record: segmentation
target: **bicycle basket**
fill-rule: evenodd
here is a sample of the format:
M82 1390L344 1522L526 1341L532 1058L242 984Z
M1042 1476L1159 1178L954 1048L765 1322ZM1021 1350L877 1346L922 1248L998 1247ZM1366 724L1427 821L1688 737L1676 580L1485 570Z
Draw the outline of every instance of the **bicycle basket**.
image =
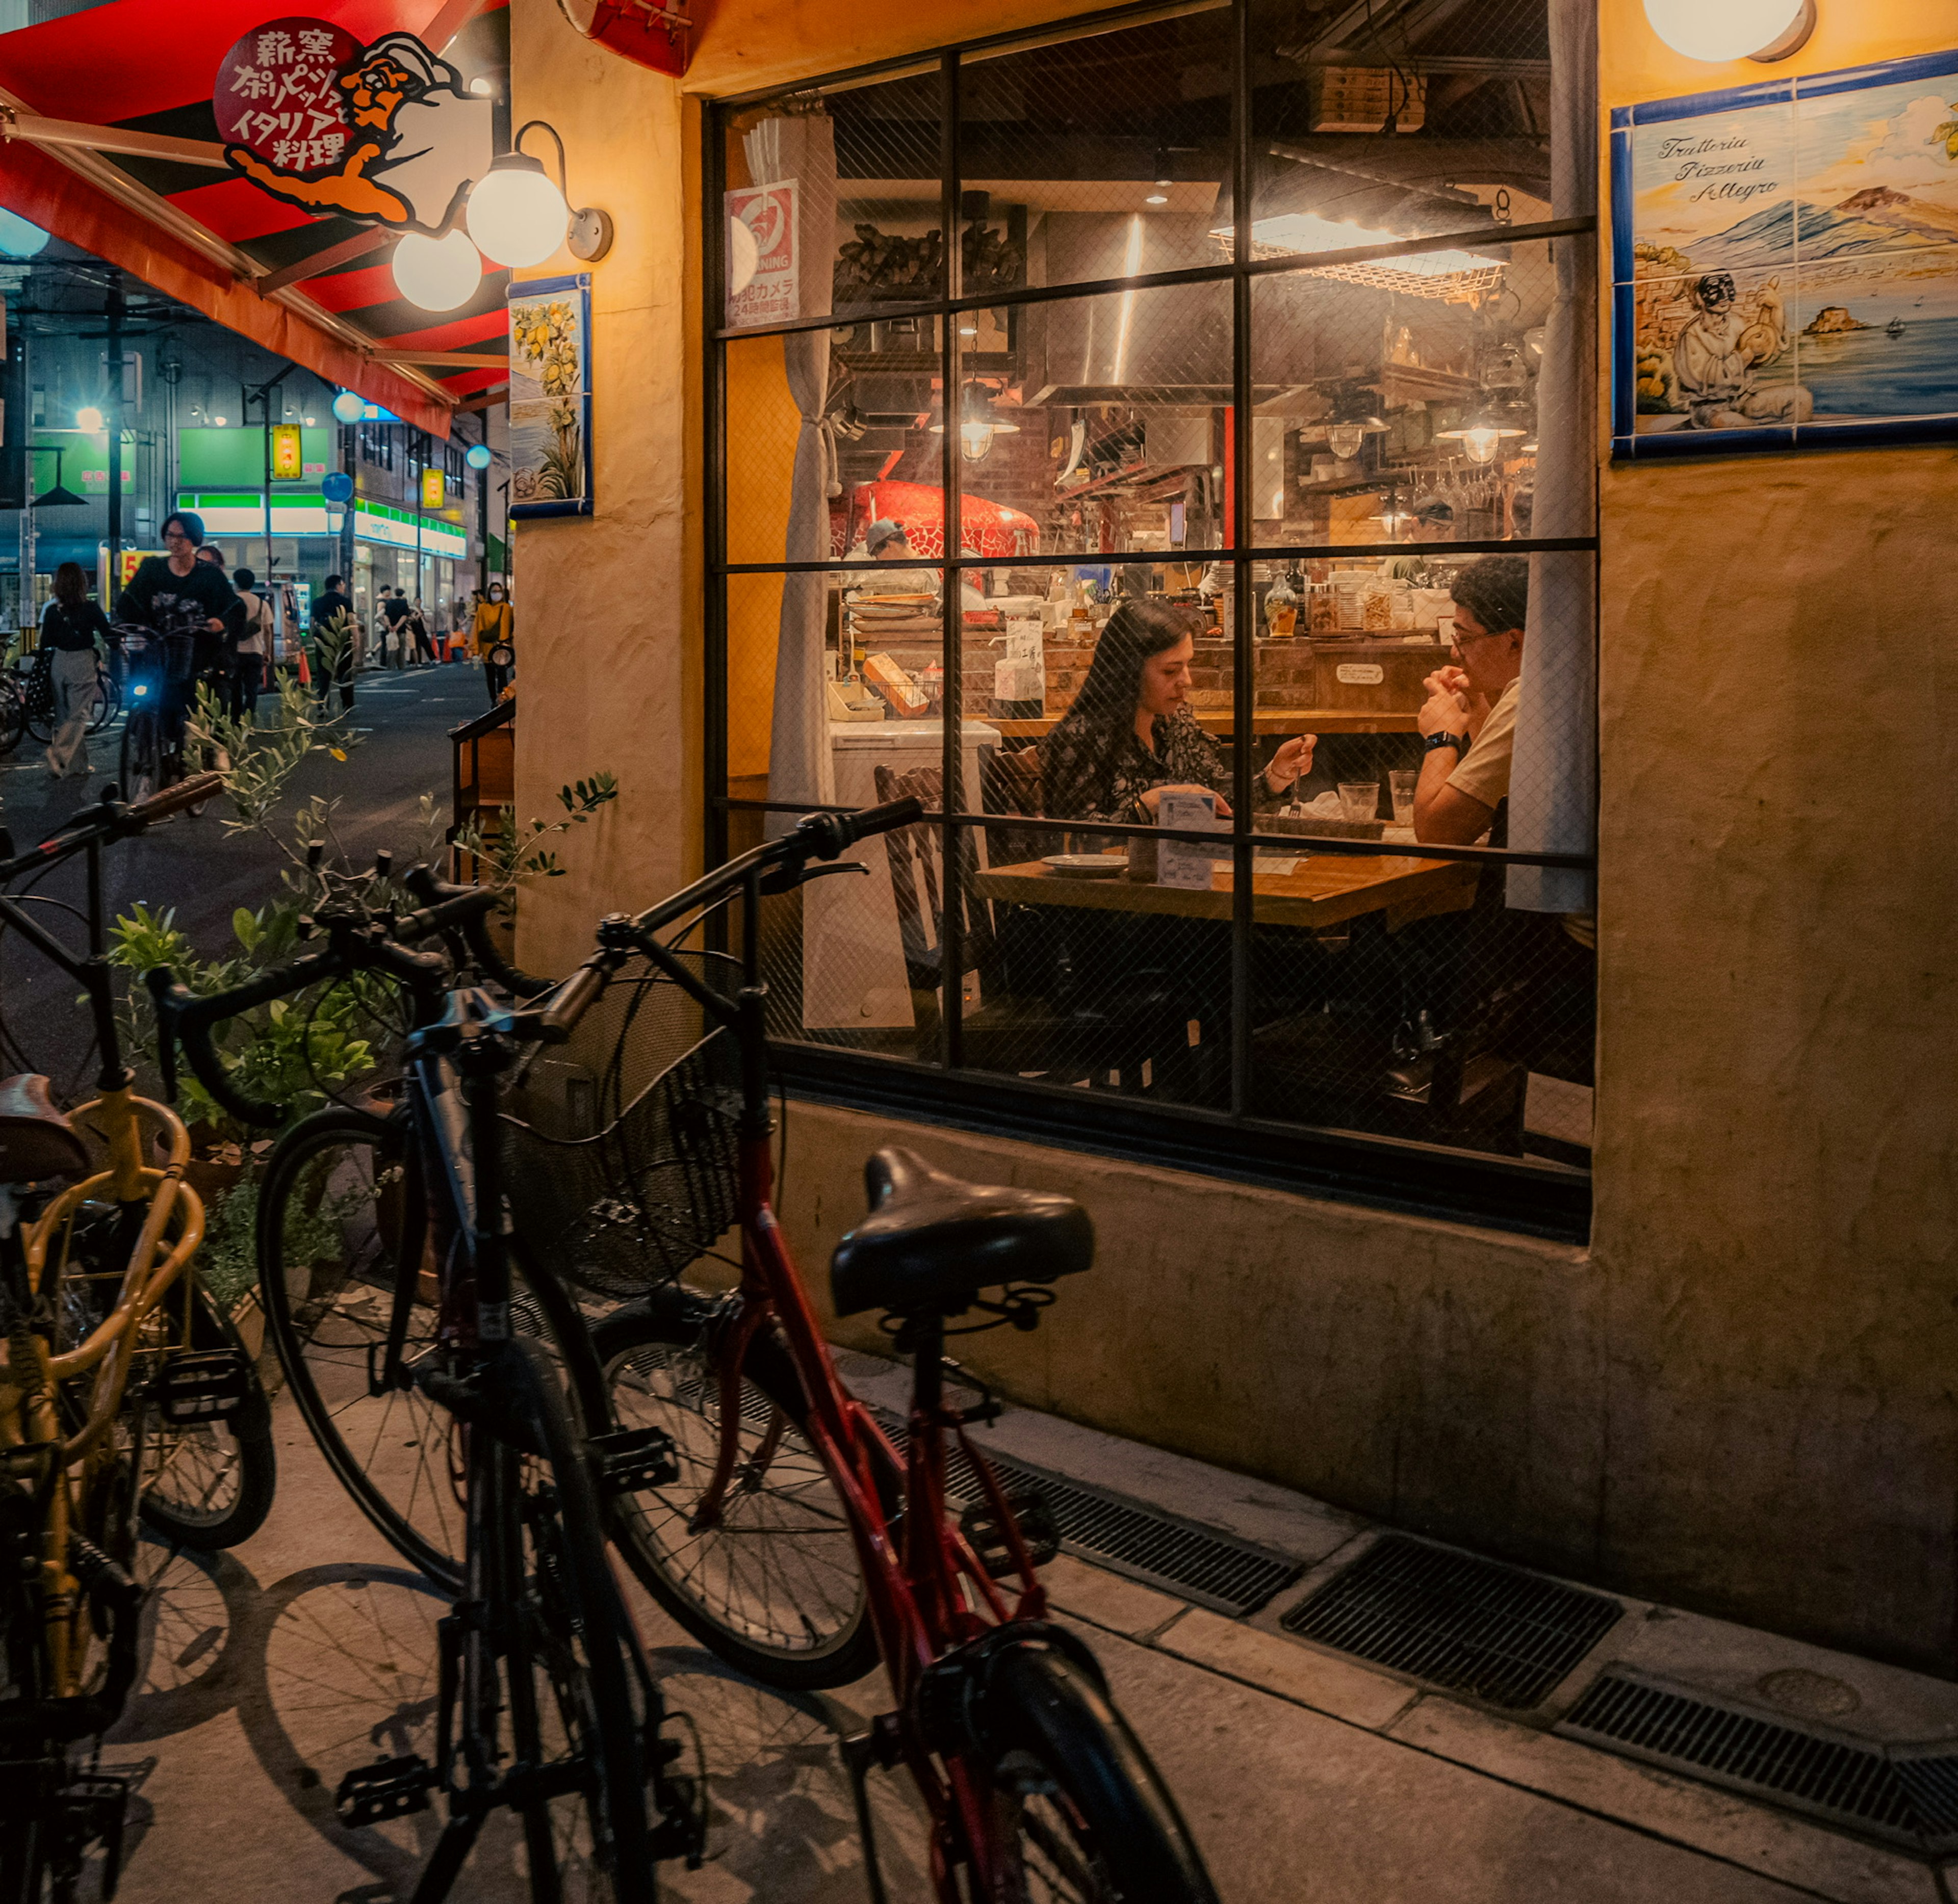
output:
M633 960L616 976L563 1056L540 1058L504 1113L509 1203L518 1235L538 1264L602 1297L627 1298L677 1277L733 1224L737 1213L737 1144L740 1100L738 1055L732 1034L715 1026L690 997L645 961ZM710 954L686 954L688 965L711 985L718 963Z

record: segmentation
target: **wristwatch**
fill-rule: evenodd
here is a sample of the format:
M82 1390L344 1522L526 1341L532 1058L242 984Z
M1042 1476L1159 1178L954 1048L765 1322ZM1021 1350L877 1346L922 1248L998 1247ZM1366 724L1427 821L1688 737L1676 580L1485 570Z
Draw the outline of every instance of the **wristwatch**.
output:
M1465 752L1471 744L1468 736L1437 732L1426 737L1425 750L1430 752L1443 747L1452 748L1459 752Z

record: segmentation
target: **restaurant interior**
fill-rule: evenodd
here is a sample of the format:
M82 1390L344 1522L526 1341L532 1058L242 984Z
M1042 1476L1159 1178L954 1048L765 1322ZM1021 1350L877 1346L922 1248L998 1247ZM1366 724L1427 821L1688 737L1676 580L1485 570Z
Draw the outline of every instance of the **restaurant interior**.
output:
M861 856L868 871L772 902L771 990L777 1035L792 1042L1247 1118L1497 1154L1558 1172L1588 1165L1595 983L1586 818L1595 541L1585 431L1594 203L1584 167L1563 164L1544 0L1440 0L1375 28L1366 6L1258 2L1164 8L718 109L717 424L716 606L725 839L737 846L796 810L917 795L933 818ZM1514 754L1472 833L1436 819L1421 710L1488 632L1470 574L1484 564L1528 579ZM1117 748L1101 707L1129 621L1174 612L1172 722L1205 738L1175 746L1159 722L1158 784L1210 794L1117 810L1079 794L1082 737ZM1471 739L1502 694L1463 697Z

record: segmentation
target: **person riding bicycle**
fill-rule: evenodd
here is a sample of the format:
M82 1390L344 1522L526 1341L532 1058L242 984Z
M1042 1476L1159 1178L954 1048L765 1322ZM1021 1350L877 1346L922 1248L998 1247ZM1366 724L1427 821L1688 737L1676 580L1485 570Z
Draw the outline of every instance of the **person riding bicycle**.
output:
M197 682L223 673L227 633L233 647L244 631L245 609L221 568L196 559L205 538L202 519L192 511L178 511L166 517L161 531L168 555L144 558L116 604L117 621L139 624L154 631L161 651L160 716L165 739L173 745L180 742L185 717L194 701Z

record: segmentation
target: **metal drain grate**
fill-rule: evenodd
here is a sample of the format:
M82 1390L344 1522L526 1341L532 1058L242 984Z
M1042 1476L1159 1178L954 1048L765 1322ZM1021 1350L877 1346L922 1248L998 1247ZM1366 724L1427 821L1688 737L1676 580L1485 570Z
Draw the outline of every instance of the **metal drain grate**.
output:
M1886 1748L1779 1719L1614 1670L1598 1678L1557 1728L1559 1732L1674 1770L1677 1770L1918 1849L1936 1852L1958 1847L1958 1760L1947 1747Z
M1389 1535L1284 1616L1282 1624L1298 1637L1507 1708L1519 1710L1538 1703L1623 1615L1621 1605L1606 1597L1567 1587L1531 1573L1398 1535Z
M1006 1490L1028 1489L1041 1495L1056 1517L1065 1551L1232 1617L1253 1611L1303 1575L1303 1563L985 1450L985 1458ZM953 1462L948 1473L947 1493L961 1504L977 1498L980 1488L962 1462ZM870 1412L901 1448L907 1438L905 1423L889 1410L873 1407Z

